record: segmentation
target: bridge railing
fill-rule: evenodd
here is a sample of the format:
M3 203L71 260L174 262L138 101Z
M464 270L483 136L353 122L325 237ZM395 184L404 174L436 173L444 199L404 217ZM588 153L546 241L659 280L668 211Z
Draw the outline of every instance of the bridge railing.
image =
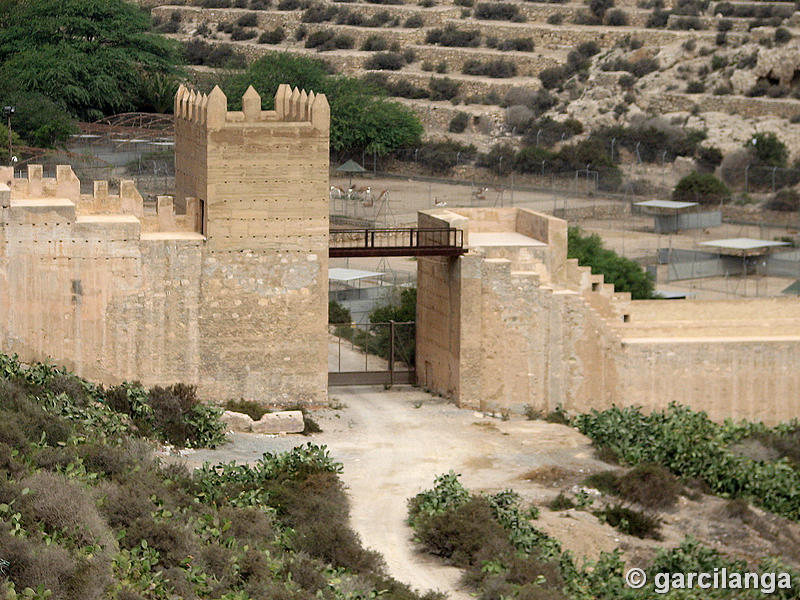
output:
M452 228L377 228L330 230L330 257L377 256L390 256L459 255L466 251L463 246L463 230Z

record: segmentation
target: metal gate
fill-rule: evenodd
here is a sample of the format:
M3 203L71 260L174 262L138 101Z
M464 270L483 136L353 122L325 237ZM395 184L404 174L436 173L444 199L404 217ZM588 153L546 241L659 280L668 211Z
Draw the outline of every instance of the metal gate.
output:
M415 383L415 322L397 322L391 321L386 323L344 324L333 324L329 326L329 334L328 356L329 364L328 385L369 385Z

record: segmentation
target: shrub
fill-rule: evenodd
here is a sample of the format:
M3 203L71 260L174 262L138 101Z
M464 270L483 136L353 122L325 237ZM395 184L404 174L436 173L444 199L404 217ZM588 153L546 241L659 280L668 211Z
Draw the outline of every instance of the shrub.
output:
M426 43L454 47L476 47L480 45L481 35L479 29L465 30L460 30L455 26L451 24L442 29L431 29L426 36Z
M627 26L629 22L627 14L624 10L618 9L614 9L607 13L605 21L607 25L614 26Z
M786 166L788 155L788 150L785 144L772 132L756 133L744 146L754 153L755 165L760 165L782 167Z
M553 89L561 85L565 77L565 70L561 67L551 67L541 70L538 76L544 89Z
M718 204L730 197L730 192L723 182L710 173L699 173L694 171L680 180L673 191L672 195L672 199L678 201L691 201L698 202L702 204Z
M447 559L456 566L463 567L473 565L480 550L485 547L510 547L504 529L493 517L492 510L486 498L476 497L441 514L421 515L415 522L416 537L432 553Z
M249 13L244 15L243 15L237 19L236 24L240 27L255 27L257 24L257 16L253 13Z
M441 61L436 65L435 70L437 73L442 74L447 73L448 69L447 63L445 61Z
M455 133L463 133L468 125L469 120L469 116L467 113L459 111L451 120L448 126L448 131Z
M698 81L691 81L687 84L686 93L692 94L703 93L705 90L705 86L702 82Z
M256 35L256 31L253 29L246 29L236 26L235 25L231 33L231 39L235 41L240 41L254 38Z
M243 56L233 50L231 46L227 44L213 46L201 40L191 40L184 46L186 54L186 61L191 65L206 65L210 67L233 69L241 68L245 66L245 61Z
M570 509L575 508L575 504L564 492L560 492L556 498L549 503L549 508L554 511L561 511Z
M376 13L365 22L363 24L368 27L381 27L386 24L392 19L391 14L387 11L381 11Z
M624 533L641 538L649 538L657 540L661 540L660 529L660 522L656 517L624 507L618 504L598 511L594 511L595 516L603 520L613 527Z
M348 324L352 322L352 317L350 311L335 300L330 300L328 309L329 323L334 324Z
M614 6L614 0L586 0L586 4L588 4L591 12L594 16L601 20L604 16L607 10Z
M303 3L299 0L280 0L276 8L281 11L289 11L304 8Z
M796 211L800 209L800 193L793 189L781 189L770 198L765 205L765 208L769 210L780 211Z
M262 33L258 39L258 43L265 44L277 44L283 41L286 37L285 31L282 26L278 26L271 31Z
M577 52L582 56L588 58L594 56L600 52L600 48L595 41L591 41L580 43L577 48Z
M563 23L563 15L559 13L558 13L550 15L547 19L547 23L553 25L559 25Z
M353 47L353 37L343 34L336 34L331 30L319 30L312 33L306 38L305 48L316 48L319 52L337 49L347 49Z
M305 10L302 15L301 20L302 23L319 23L332 20L338 14L338 7L332 6L327 6L320 4L314 4Z
M257 402L243 399L237 400L230 400L226 402L225 407L226 410L237 412L249 415L254 421L260 420L263 415L269 412L267 409Z
M722 161L723 156L720 150L713 146L699 146L697 150L696 161L700 172L713 172Z
M584 485L598 490L606 494L615 495L620 495L620 479L616 471L609 470L592 474L583 481Z
M476 151L474 146L469 146L455 142L449 141L445 142L429 142L419 148L417 160L434 173L447 173L456 163L460 152L463 160L474 156Z
M500 2L479 2L474 9L474 16L479 19L494 20L513 20L520 18L519 7L515 4Z
M532 52L534 49L534 44L532 39L528 37L529 38L515 38L502 41L497 46L498 49L502 51L513 51Z
M714 493L750 499L768 510L792 519L800 519L800 500L795 493L800 481L800 474L784 461L761 461L734 454L728 447L729 441L754 430L773 431L761 425L751 424L722 426L711 421L705 413L693 411L686 407L671 404L667 410L646 415L636 408L616 408L579 416L575 420L576 426L595 443L612 447L629 463L655 462L661 464L680 477L694 477L704 480Z
M681 17L683 18L673 19L669 26L670 29L675 30L702 30L706 28L702 20L698 17Z
M406 28L420 28L424 26L424 22L422 17L418 15L410 15L405 21L403 26Z
M479 155L478 166L490 168L494 174L505 175L511 172L514 166L514 161L516 153L513 147L507 143L497 143L491 147L490 152Z
M476 59L471 59L464 62L462 70L463 74L485 76L493 78L505 78L514 77L518 71L515 62L499 59L483 62Z
M666 27L670 13L669 11L665 11L660 9L655 9L648 19L646 26L649 28L658 28L660 29Z
M780 44L784 44L788 42L792 39L792 35L790 31L784 27L780 27L775 30L774 37L775 43Z
M629 501L637 503L649 510L668 508L676 503L682 487L678 479L663 466L653 463L642 463L634 467L619 478L619 495Z
M405 61L402 55L396 52L380 52L367 59L364 64L364 68L370 70L400 70L404 66Z
M451 79L447 77L441 78L436 78L432 77L429 82L430 96L431 100L450 100L457 96L460 88L460 82Z
M361 51L382 51L386 50L387 46L386 40L382 36L376 35L371 35L366 38L361 47Z

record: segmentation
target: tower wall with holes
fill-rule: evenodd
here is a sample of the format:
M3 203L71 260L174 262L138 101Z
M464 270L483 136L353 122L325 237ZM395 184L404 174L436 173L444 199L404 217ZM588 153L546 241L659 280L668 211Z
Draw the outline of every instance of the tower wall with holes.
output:
M176 97L176 195L178 203L189 196L201 199L203 230L206 237L201 285L200 326L201 386L208 394L219 397L234 395L279 403L323 401L327 387L327 281L329 214L329 108L325 96L280 86L276 94L274 111L261 109L261 99L252 87L244 94L241 111L228 111L225 95L216 87L207 97L180 89Z

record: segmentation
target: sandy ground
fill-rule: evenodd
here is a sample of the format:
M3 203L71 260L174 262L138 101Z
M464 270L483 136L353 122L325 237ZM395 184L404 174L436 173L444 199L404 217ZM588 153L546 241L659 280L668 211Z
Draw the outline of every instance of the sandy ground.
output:
M596 459L588 439L570 427L513 416L508 421L460 408L412 387L379 388L344 387L331 390L331 407L313 413L323 432L312 436L271 436L237 433L230 436L232 442L216 450L195 451L182 458L193 468L205 462L255 462L264 452L281 451L310 442L327 445L333 456L344 464L343 476L351 501L351 523L367 546L381 552L392 575L420 590L438 589L454 600L465 600L471 596L459 585L460 571L418 551L406 522L406 499L431 486L436 475L454 469L469 489L493 492L509 488L518 492L526 503L534 503L542 509L536 524L581 558L596 558L600 552L620 547L629 566L645 566L659 548L677 546L686 535L694 535L704 544L754 562L766 555L781 556L792 565L800 565L800 526L756 509L745 520L725 516L725 500L704 495L697 501L681 497L677 506L659 515L663 523L661 541L645 540L623 535L585 511L551 511L545 506L562 490L570 490L590 473L615 468Z
M453 469L463 474L463 484L472 489L500 490L509 487L531 486L518 477L534 468L558 464L577 471L603 464L591 459L591 450L585 438L570 428L525 420L504 421L461 409L413 388L397 388L387 392L382 389L352 387L333 390L332 397L346 406L338 410L322 410L314 416L324 431L309 438L300 436L267 436L252 434L231 434L233 443L216 450L196 451L185 458L191 467L205 462L254 461L264 452L285 450L308 441L328 445L333 455L344 464L343 479L348 488L352 504L351 521L366 545L382 553L392 576L421 590L436 589L446 592L454 600L465 600L470 597L458 584L460 572L416 551L410 528L405 524L407 499L432 485L435 476Z

